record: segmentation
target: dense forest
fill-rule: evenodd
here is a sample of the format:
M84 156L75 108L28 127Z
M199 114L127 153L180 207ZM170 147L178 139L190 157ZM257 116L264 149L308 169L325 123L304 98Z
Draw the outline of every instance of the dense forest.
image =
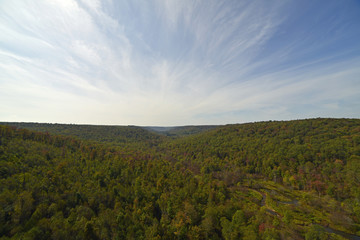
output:
M131 148L135 145L139 147L144 145L151 146L156 145L163 140L164 136L160 134L154 134L143 128L135 126L110 126L88 125L62 124L33 123L32 123L0 122L3 125L14 126L21 129L26 129L36 131L43 132L55 135L71 136L76 138L94 142L95 143L105 143L108 145L115 146L129 147L131 142Z
M138 127L21 123L1 123L0 130L0 239L325 239L360 239L360 119L308 119L292 121L273 121L231 125L160 129L162 133Z

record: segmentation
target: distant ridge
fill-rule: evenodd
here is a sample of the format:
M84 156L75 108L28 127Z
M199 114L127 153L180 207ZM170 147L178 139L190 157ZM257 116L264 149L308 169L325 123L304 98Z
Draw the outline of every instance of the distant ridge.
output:
M55 135L60 135L76 137L80 139L91 141L95 141L108 144L115 145L122 145L130 143L134 143L145 142L151 145L159 143L164 136L151 132L140 127L134 126L121 126L99 125L87 125L47 123L37 123L15 122L0 122L0 125L4 125L13 126L17 128L30 130L34 131L45 132Z
M164 127L156 127L158 126L152 127L142 127L150 131L156 132L163 135L171 137L179 137L197 134L214 129L221 126L222 125L189 125L187 126Z

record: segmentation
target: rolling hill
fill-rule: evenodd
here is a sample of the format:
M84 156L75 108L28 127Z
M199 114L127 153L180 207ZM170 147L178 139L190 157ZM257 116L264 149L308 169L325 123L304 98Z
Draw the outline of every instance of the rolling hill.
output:
M161 135L139 127L133 127L16 123L0 124L0 239L360 239L360 119L309 119L292 121L273 121L202 128L188 127L177 129L178 133ZM175 129L165 129L169 132Z

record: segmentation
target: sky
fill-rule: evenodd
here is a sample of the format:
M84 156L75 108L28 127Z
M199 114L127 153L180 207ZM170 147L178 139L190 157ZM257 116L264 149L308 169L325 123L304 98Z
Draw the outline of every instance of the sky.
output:
M324 117L345 118L360 118L360 1L356 0L223 0L15 0L0 0L0 121L119 125L164 126L225 124L272 120L285 120Z

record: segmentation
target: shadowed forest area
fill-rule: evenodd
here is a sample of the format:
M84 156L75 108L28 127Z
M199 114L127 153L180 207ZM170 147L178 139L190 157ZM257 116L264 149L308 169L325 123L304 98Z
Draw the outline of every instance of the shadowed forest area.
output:
M285 121L274 121L218 126L193 126L177 128L145 128L133 126L109 126L21 123L0 123L0 239L360 239L360 119L319 119Z

